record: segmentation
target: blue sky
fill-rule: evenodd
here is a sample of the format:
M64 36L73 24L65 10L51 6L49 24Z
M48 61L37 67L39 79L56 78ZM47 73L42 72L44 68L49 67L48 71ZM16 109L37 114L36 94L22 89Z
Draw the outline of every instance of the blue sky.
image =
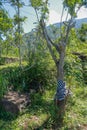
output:
M60 20L62 9L62 0L49 0L49 13L50 11L49 16L48 23L46 24L51 24L55 23L60 22ZM30 31L34 28L35 28L35 24L32 24L37 21L36 15L34 10L33 8L29 6L26 6L20 9L21 15L22 16L26 16L27 18L27 19L23 25L24 29L24 33L25 31L26 33ZM82 7L80 11L78 13L78 18L84 18L86 17L87 19L87 9L83 7ZM15 13L14 9L8 4L5 4L4 6L9 13L10 16L12 17ZM64 20L66 16L66 12L65 12L63 17L63 21ZM28 1L30 0L25 0L26 4L28 4Z

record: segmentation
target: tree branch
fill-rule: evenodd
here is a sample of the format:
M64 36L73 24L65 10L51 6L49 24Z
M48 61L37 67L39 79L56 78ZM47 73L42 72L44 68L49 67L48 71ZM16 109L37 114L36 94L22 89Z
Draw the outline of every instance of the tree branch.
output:
M68 24L67 25L64 21L64 23L67 27L66 34L65 44L67 44L69 35L71 28L75 26L75 20L73 23L73 16L71 16L71 18ZM83 5L80 5L77 10L76 13L77 14L80 9L82 6Z
M47 36L50 42L55 48L59 53L59 46L54 43L48 35L47 33Z
M42 27L43 34L46 40L47 44L48 47L52 57L55 62L56 65L57 63L58 62L56 57L53 52L52 47L52 45L56 47L56 46L51 40L47 33L47 32L44 21L45 20L41 19L40 23L41 29Z
M71 28L75 26L75 21L73 21L73 15L67 24L65 23L63 24L65 24L67 28L66 31L65 42L64 45L65 43L65 47L68 41L69 35Z
M62 24L62 20L64 11L64 5L63 7L61 16L60 23L60 35L62 38L61 28Z
M43 26L43 28L45 28L46 36L49 41L51 45L52 44L55 48L57 50L57 52L59 52L59 46L54 43L53 42L49 36L47 32L46 27L45 27L45 23L44 23L41 25L41 21L39 20L38 13L37 13L37 9L36 8L34 8L35 9L35 13L36 13L37 19L40 25ZM44 21L43 21L44 22ZM44 26L43 25L44 25Z

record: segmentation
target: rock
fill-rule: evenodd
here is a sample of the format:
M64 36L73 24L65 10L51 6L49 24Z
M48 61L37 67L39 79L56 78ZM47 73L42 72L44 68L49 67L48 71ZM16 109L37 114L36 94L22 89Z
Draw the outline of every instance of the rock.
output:
M15 115L18 115L19 111L19 109L17 105L12 102L5 99L3 99L0 101L0 105L2 108L3 109L7 112L11 113Z
M29 94L19 94L18 92L10 91L9 91L0 102L0 107L1 105L3 109L7 112L9 112L16 115L21 111L32 102L30 100Z

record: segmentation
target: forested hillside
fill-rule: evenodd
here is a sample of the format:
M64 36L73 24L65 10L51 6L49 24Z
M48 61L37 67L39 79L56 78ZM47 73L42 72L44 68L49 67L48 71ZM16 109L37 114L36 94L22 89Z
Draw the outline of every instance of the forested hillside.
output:
M27 1L21 0L1 0L0 3L0 130L87 130L87 18L77 19L77 14L82 7L87 8L87 1L81 0L62 0L63 8L60 23L58 23L47 26L47 23L49 15L49 0L31 0ZM37 22L33 23L37 26L28 33L25 33L23 25L27 19L27 17L21 15L21 9L25 6L31 6L35 13L35 17L37 18ZM9 16L9 11L7 11L6 6L14 10L13 16ZM64 11L68 12L64 21L63 20Z

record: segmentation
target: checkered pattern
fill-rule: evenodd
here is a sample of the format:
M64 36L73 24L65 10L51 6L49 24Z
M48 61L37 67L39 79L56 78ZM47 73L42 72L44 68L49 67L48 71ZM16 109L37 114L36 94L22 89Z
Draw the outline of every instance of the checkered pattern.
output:
M67 91L65 86L65 82L61 81L63 80L58 80L57 88L56 97L55 98L60 101L65 99L65 98Z

